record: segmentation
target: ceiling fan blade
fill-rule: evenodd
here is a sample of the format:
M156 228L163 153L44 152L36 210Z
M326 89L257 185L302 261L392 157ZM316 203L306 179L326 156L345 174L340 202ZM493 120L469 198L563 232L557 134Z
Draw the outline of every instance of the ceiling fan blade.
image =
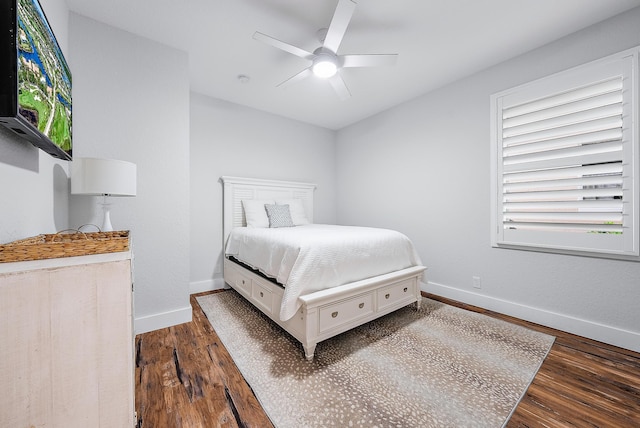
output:
M351 97L351 94L344 81L338 72L337 74L328 79L336 92L341 99L341 100L345 100Z
M302 58L311 60L314 56L314 54L305 50L281 41L272 37L259 32L255 32L252 37L256 40L264 42L284 51L285 51Z
M311 75L312 75L312 71L311 68L307 68L279 84L276 86L279 87L284 88L298 82Z
M338 4L335 11L324 41L323 47L328 49L335 53L336 53L341 43L356 6L356 3L351 0L339 0Z
M349 55L338 56L342 65L341 66L346 68L355 67L364 67L381 66L394 65L397 61L398 54L365 54L361 55L357 54Z

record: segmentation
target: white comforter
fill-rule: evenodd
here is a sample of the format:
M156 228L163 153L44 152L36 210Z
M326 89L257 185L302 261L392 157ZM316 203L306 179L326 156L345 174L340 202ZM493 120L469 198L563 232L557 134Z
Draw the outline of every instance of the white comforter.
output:
M293 317L301 305L298 299L299 296L421 264L420 260L410 240L404 235L396 231L376 228L312 224L303 226L276 228L251 228L241 227L233 229L227 244L225 252L283 284L285 288L279 319L285 321Z

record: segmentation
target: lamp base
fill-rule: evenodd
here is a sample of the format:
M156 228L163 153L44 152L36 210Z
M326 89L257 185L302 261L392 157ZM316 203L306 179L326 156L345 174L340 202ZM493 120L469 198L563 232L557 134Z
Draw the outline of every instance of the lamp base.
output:
M110 218L110 209L111 203L107 201L107 197L105 194L102 204L104 217L103 219L103 223L101 229L101 231L106 232L113 231L113 229Z

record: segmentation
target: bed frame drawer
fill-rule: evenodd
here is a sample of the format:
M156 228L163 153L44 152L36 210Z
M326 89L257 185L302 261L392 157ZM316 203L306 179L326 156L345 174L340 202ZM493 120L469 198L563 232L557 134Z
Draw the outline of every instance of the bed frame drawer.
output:
M244 274L231 263L225 264L226 274L226 280L229 284L231 286L238 291L243 292L247 295L251 295L251 289L252 279L248 276Z
M390 286L377 290L377 301L379 309L384 309L393 306L402 306L415 299L416 293L416 282L413 278L390 285Z
M262 310L269 315L273 313L273 293L271 289L268 284L263 284L258 281L252 281L251 292L252 301Z
M353 321L373 313L373 293L366 293L350 299L325 306L320 308L319 313L319 332L322 333L341 325L347 324Z

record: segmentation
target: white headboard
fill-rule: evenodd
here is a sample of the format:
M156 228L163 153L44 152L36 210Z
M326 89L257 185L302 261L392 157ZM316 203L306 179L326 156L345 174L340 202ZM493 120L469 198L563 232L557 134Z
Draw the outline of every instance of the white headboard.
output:
M253 199L301 199L308 219L313 223L313 200L316 184L308 183L281 181L238 177L222 176L220 179L223 184L223 246L226 245L227 239L231 231L235 227L247 226L241 201Z

